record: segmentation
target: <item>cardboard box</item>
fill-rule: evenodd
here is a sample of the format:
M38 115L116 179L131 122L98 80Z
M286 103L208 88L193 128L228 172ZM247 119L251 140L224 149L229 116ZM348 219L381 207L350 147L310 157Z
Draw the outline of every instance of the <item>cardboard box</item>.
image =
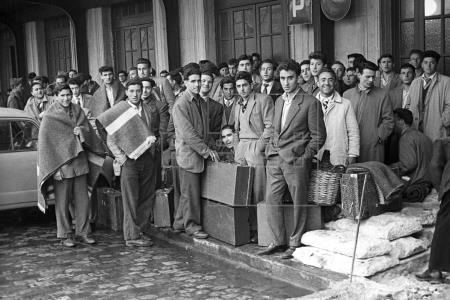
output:
M175 208L174 204L173 189L171 188L169 189L160 189L156 190L155 194L155 200L153 204L153 222L156 227L171 227L173 223L174 219Z
M111 188L103 188L97 188L97 198L98 216L96 222L97 226L106 228L111 229L115 231L121 231L123 226L123 208L122 197L120 192Z
M241 166L237 164L218 162L208 162L202 177L202 189L201 194L202 198L208 199L228 205L233 206L245 206L249 204L251 200L254 174L254 168L249 166Z
M211 237L232 245L237 246L249 243L250 237L250 229L248 220L249 216L249 211L248 207L232 207L221 203L206 199L202 199L202 216L203 230L208 233Z
M267 220L267 206L265 202L260 202L257 206L258 232L258 246L268 246L274 239ZM306 207L307 211L307 218L306 231L318 230L323 228L324 224L322 216L321 207L317 205L308 204ZM288 242L293 230L294 222L292 205L286 204L282 204L283 209L286 232L285 240Z

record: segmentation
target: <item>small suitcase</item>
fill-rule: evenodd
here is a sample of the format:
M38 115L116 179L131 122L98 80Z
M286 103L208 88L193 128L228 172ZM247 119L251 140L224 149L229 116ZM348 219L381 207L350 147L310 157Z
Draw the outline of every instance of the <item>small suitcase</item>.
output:
M96 221L96 225L100 227L111 229L115 231L121 231L123 226L123 208L122 197L120 192L111 188L107 188L103 187L97 189L97 198L98 216Z

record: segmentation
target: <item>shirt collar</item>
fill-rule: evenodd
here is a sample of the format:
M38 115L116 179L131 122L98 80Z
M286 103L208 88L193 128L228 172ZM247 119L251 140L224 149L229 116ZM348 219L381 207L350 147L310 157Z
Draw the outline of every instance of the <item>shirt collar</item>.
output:
M131 101L127 100L128 104L133 108L138 110L141 111L142 107L142 99L139 103L139 106L134 105L136 104L131 103Z
M367 94L371 91L372 88L370 88L362 89L359 83L358 82L357 87L358 92L361 92L359 93L363 92Z
M284 101L290 103L295 97L297 95L301 88L300 86L297 86L297 88L293 93L292 92L290 97L286 92L283 93L282 98Z
M431 76L427 77L425 77L425 73L424 72L421 76L424 80L427 79L432 79L436 76L437 72L434 72Z
M334 92L331 96L327 97L323 96L321 93L321 92L318 93L319 97L319 100L322 102L326 100L328 101L328 103L334 102L335 95Z

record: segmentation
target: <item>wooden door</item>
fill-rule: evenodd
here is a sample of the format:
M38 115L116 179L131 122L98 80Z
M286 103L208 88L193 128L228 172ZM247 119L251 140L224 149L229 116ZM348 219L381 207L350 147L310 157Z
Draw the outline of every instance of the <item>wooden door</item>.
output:
M142 57L150 60L154 65L155 57L154 34L152 8L152 2L148 0L137 2L120 4L112 7L112 18L114 46L114 63L115 71L126 70L135 65L137 59Z
M47 54L48 78L53 82L59 70L60 71L68 72L72 67L71 65L72 61L71 44L69 18L65 15L54 18L48 19L45 22L45 29Z

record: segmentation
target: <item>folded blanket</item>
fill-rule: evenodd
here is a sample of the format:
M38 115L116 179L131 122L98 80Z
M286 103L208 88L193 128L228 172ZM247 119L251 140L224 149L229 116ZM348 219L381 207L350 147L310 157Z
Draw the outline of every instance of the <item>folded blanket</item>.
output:
M75 104L71 104L71 112L68 114L59 102L55 102L49 108L44 116L39 130L38 147L38 160L37 169L39 193L38 194L38 206L41 211L45 212L47 205L47 200L54 198L53 191L53 174L64 165L76 158L83 151L87 151L89 166L93 168L94 172L88 175L88 184L92 187L96 180L103 164L104 158L106 155L106 150L101 140L96 134L80 106ZM80 136L74 135L73 130L78 126L81 130Z
M353 164L348 166L346 173L356 173L364 171L368 171L371 175L376 185L379 192L384 198L388 202L390 202L393 195L401 191L404 184L398 176L386 165L380 162L374 161L359 163Z
M420 181L410 185L408 185L404 188L403 193L403 200L407 202L423 202L426 196L430 193L432 188L432 184L429 182L424 181Z
M152 135L148 127L141 118L136 110L129 105L127 101L122 101L103 113L98 117L96 122L99 132L104 131L111 137L112 141L122 149L129 158L136 159L144 153L151 145L148 137Z

